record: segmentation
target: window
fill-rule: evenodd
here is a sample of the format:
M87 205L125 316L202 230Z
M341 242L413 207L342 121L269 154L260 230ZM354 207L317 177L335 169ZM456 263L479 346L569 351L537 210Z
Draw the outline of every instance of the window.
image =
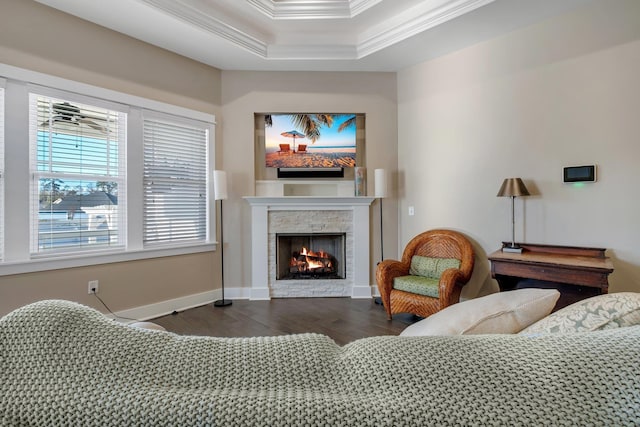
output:
M215 116L201 112L10 66L0 63L0 276L21 273L202 252L214 250L213 181L210 173L215 163L214 154Z
M205 241L207 237L207 152L208 129L206 125L191 122L187 125L164 119L148 113L144 119L144 208L143 239L145 247L159 243L189 241Z
M31 211L32 225L31 253L63 252L125 245L123 211L126 204L125 192L119 190L125 188L125 142L126 114L86 104L30 93L30 156L33 179Z

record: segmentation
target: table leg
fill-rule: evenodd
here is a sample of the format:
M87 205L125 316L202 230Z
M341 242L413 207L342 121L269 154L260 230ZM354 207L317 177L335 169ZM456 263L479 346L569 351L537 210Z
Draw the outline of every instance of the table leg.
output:
M498 284L501 292L516 289L517 285L522 279L517 277L497 275L494 277Z

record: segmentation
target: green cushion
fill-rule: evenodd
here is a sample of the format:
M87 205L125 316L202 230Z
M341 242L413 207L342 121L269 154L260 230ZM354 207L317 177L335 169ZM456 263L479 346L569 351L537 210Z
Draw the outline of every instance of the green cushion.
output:
M438 280L444 271L450 268L460 268L460 260L453 258L443 258L425 257L416 255L412 257L409 274L415 276L421 276Z
M394 278L393 284L393 288L396 289L412 293L437 298L439 297L439 279L412 275L407 276L402 276Z

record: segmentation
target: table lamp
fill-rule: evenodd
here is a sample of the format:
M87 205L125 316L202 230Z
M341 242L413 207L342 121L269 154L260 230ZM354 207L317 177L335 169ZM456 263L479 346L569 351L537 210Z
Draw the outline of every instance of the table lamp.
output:
M499 197L511 197L512 236L511 243L502 248L503 252L522 253L522 248L515 243L515 226L514 203L515 197L529 196L530 194L523 182L520 178L508 178L503 181L497 195Z

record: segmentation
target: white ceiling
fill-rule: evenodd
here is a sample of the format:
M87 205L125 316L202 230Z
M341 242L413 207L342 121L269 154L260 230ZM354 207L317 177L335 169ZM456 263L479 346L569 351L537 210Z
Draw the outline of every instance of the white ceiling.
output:
M224 70L378 71L396 71L412 65L540 21L594 0L35 0L41 3L171 51Z

